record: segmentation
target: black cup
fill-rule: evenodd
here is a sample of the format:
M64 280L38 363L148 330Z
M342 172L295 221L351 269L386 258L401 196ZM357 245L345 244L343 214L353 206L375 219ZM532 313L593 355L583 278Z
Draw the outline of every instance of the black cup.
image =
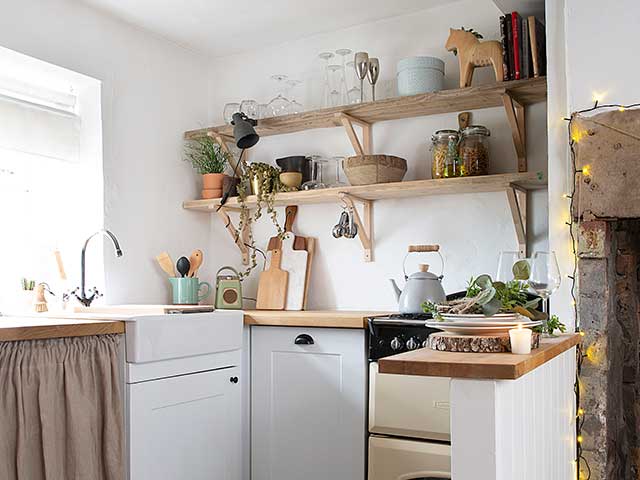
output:
M311 180L311 164L310 159L304 156L289 156L277 159L276 160L276 164L280 167L283 172L297 172L302 173L302 181L303 183Z

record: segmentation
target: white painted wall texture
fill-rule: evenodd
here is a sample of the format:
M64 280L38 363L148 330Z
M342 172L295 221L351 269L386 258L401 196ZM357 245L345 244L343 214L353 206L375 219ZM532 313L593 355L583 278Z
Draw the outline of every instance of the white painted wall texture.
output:
M375 263L363 263L359 240L333 239L330 232L342 209L337 205L304 206L299 209L296 229L301 235L318 237L318 250L312 277L309 308L371 309L395 309L397 305L387 278L401 278L401 263L408 244L416 243L440 243L446 263L444 287L449 292L464 288L469 277L482 273L495 273L500 250L517 250L515 234L503 193L473 195L428 197L414 199L379 201L374 204ZM318 52L343 48L367 51L381 60L379 96L395 96L396 61L411 55L435 55L446 61L446 88L456 88L458 80L457 58L444 50L449 27L472 26L488 39L498 38L498 11L492 1L459 1L439 8L315 36L276 47L260 49L250 53L215 59L211 71L210 120L215 124L221 123L223 103L250 98L265 102L276 94L269 75L284 74L305 81L298 98L306 106L319 106L321 95L321 63L317 58ZM376 124L373 133L375 153L387 153L405 157L410 165L405 180L430 178L429 138L437 129L457 127L456 114L442 115ZM352 151L343 129L327 129L262 139L249 153L249 160L273 163L275 158L294 154L351 155ZM515 153L503 108L473 111L473 123L487 125L491 131L491 169L493 173L516 172ZM543 103L530 108L527 113L530 171L546 170L546 109ZM221 265L228 264L240 265L240 257L218 218L211 221L212 240L209 260ZM534 249L546 249L547 233L546 192L533 193L529 216ZM259 221L255 233L258 247L264 248L274 231L269 219ZM426 256L409 262L408 271L415 270L418 261L432 263L434 271L439 268L437 259ZM245 284L245 295L254 297L258 275L253 275ZM473 84L492 82L490 71L479 69Z
M104 172L104 224L120 238L125 256L116 260L110 245L105 246L107 297L108 303L165 303L168 299L167 283L152 259L166 249L175 257L206 246L209 238L209 218L182 211L181 202L186 198L194 198L197 193L190 166L181 160L183 132L207 120L207 58L116 20L74 1L58 0L22 0L18 2L4 2L0 19L0 45L95 78L102 81L102 105ZM203 273L210 277L212 271L206 264ZM89 283L102 283L99 279L89 278Z
M640 101L640 85L637 81L639 69L637 63L628 60L637 56L635 44L631 39L640 19L640 9L636 0L622 0L607 3L603 9L603 2L596 0L546 0L546 14L550 62L549 69L549 164L548 168L551 173L549 188L549 213L550 247L558 252L559 260L564 274L570 274L573 265L566 222L569 218L568 203L562 196L570 187L571 175L568 151L567 124L562 119L572 112L593 106L595 94L605 103L634 103ZM552 310L568 319L573 317L569 287L570 283L565 279L564 285L551 301Z

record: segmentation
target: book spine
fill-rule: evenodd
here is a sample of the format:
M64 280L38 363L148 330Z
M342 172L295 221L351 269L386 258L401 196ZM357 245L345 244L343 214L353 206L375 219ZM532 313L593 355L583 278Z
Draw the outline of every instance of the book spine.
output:
M509 70L509 80L514 80L515 68L514 62L513 43L513 34L511 17L510 13L506 18L507 42L508 70Z
M512 41L514 60L514 79L518 81L521 77L520 50L520 37L519 33L520 27L520 23L518 20L518 12L512 12L512 29L513 43Z
M531 77L529 68L530 62L529 42L528 25L526 18L522 18L521 25L522 41L521 39L522 51L522 78L526 79Z
M506 81L510 80L509 69L508 49L507 36L506 17L501 15L500 20L500 28L501 42L503 50L503 80Z
M532 60L532 72L534 78L540 76L539 61L538 43L537 36L537 30L536 19L532 16L528 16L528 23L530 42L530 52Z
M536 21L537 34L538 42L538 49L540 69L540 75L542 76L546 75L547 71L546 43L546 38L545 27L543 23L539 21Z

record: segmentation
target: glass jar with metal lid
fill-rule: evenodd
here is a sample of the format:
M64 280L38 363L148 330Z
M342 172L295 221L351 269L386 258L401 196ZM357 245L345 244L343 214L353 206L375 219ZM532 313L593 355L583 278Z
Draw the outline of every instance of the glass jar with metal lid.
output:
M459 147L459 156L462 162L464 175L469 176L487 175L489 172L489 144L488 139L490 132L486 127L478 125L473 125L463 129Z
M431 138L432 144L431 148L432 152L432 178L436 179L440 178L444 178L448 176L446 167L450 141L454 141L457 146L459 139L458 131L447 129L436 131Z

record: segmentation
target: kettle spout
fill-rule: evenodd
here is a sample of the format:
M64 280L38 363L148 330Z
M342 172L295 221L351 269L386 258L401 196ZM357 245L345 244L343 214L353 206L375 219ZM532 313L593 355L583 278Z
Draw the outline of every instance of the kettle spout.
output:
M399 301L400 297L400 296L402 292L397 285L394 279L390 279L391 284L394 290L395 296L396 296L396 300Z

